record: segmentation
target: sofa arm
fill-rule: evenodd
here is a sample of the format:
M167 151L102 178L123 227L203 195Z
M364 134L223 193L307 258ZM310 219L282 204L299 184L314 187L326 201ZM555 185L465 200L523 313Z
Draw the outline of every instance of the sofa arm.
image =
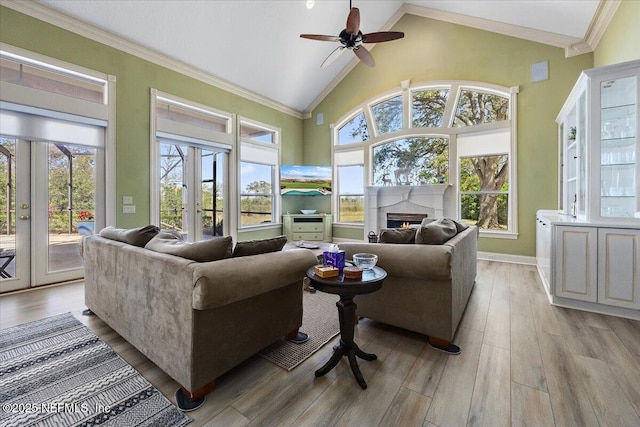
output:
M317 259L311 250L304 249L294 249L290 250L236 258L229 258L217 261L194 264L193 279L194 287L192 295L192 308L199 310L204 310L229 304L271 291L291 284L300 280L300 288L302 293L302 279L305 275L306 270L317 263Z
M384 243L358 243L347 242L339 244L340 249L345 250L347 259L351 259L353 254L362 252L378 254L378 261L377 265L384 269L391 276L413 279L424 279L445 280L451 278L451 259L453 250L450 246L442 245L392 244Z

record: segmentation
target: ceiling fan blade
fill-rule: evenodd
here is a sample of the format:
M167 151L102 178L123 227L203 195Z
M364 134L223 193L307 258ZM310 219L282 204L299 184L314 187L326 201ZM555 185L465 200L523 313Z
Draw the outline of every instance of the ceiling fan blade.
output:
M390 41L399 39L404 37L404 33L402 32L384 31L386 32L376 32L362 35L362 43L376 43Z
M359 47L353 49L355 54L362 62L371 67L375 66L375 61L374 59L368 50L363 46L359 46Z
M342 52L345 48L344 46L339 46L330 54L328 56L323 62L321 65L321 68L325 68L335 61L340 56Z
M355 8L351 8L347 21L346 26L346 33L357 35L359 31L360 25L360 16L359 9L354 7Z
M322 35L310 34L301 34L300 37L303 38L315 40L325 41L329 41L331 42L336 41L340 41L340 38L335 36Z

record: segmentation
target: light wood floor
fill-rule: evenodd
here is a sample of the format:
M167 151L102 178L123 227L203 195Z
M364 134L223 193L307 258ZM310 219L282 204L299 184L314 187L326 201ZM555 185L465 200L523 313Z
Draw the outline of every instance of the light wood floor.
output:
M640 322L549 306L534 266L480 261L477 281L455 341L462 347L462 355L449 356L428 348L423 336L363 319L357 327L356 342L366 351L376 353L379 359L373 362L359 361L369 388L363 391L357 386L345 359L325 377L315 378L313 372L329 358L334 340L290 373L257 356L221 377L202 409L187 414L195 420L191 425L224 426L268 425L277 426L337 425L342 426L460 426L466 425L512 426L640 426ZM68 311L74 314L172 400L177 384L97 318L80 316L83 306L83 283L77 283L0 297L0 327L4 328Z

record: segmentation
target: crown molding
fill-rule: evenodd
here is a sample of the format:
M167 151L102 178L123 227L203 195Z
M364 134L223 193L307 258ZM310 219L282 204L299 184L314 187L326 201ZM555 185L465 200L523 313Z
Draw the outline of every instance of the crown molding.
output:
M511 24L504 23L483 18L474 17L453 12L438 10L420 6L404 4L406 13L414 15L451 23L497 33L557 47L563 48L581 41L579 38Z
M276 101L234 84L226 80L192 66L187 65L168 56L101 29L41 4L34 1L6 0L0 0L0 4L24 14L111 47L198 80L249 100L300 119L307 118L311 116Z
M622 1L623 0L601 0L594 16L586 33L585 42L594 50L598 45Z

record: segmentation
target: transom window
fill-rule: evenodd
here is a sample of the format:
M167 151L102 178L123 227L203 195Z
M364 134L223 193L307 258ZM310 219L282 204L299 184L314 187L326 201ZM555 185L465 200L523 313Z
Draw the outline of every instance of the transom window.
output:
M517 232L516 222L515 167L513 163L516 145L515 120L514 116L517 88L507 88L485 83L469 82L439 82L435 84L410 85L405 81L401 88L379 100L366 102L334 125L333 150L336 186L350 191L339 191L333 197L337 223L364 223L364 205L362 215L353 215L353 209L364 195L364 186L438 185L453 185L456 197L456 211L449 214L479 227L485 236L516 238ZM359 170L363 174L362 185L354 176Z

